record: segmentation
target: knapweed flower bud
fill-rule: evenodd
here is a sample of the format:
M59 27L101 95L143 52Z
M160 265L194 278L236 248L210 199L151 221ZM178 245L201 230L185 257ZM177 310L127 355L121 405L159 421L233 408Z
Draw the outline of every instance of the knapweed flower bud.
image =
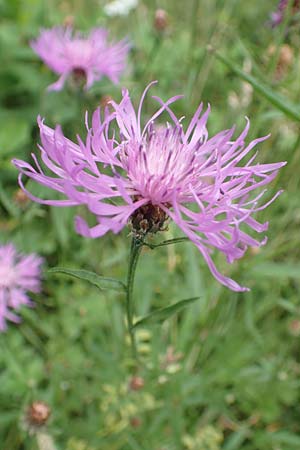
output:
M129 384L129 389L133 391L137 391L141 390L144 386L144 380L142 377L138 376L134 376L130 379Z
M35 402L31 403L27 410L26 415L26 421L30 427L40 427L45 425L48 421L51 414L51 410L49 406L49 405L42 401L33 401Z
M113 98L109 95L103 95L100 100L100 107L104 109L107 107L110 107L110 103L112 102Z
M294 319L290 321L288 327L290 333L294 336L300 336L300 320L298 319Z
M138 428L142 425L142 421L140 417L135 416L130 419L130 425L134 428Z
M168 26L168 21L169 23L167 12L163 9L158 9L155 11L154 24L154 28L159 32L164 32Z
M63 25L63 26L67 28L68 27L73 27L75 22L75 20L74 16L70 15L68 15L64 18Z
M22 189L19 189L15 191L13 198L16 204L22 208L26 206L27 205L29 200L27 195L26 195Z

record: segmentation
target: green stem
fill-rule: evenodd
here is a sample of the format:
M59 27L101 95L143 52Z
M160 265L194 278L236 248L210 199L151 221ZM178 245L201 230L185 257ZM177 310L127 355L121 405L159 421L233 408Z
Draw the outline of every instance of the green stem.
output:
M132 239L130 254L128 271L127 278L126 301L126 312L131 346L134 359L138 358L134 331L133 328L133 291L135 274L138 261L139 257L143 244L143 240L139 240L134 237Z
M194 0L193 3L192 7L191 26L190 42L189 49L189 65L192 66L194 62L193 59L193 53L196 46L197 36L197 31L198 25L197 27L198 12L200 5L200 1L198 0Z

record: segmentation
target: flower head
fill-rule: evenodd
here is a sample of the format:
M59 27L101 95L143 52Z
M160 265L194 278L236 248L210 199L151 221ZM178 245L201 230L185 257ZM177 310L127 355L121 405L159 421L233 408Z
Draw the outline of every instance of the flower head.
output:
M36 292L40 292L40 276L42 260L43 259L34 254L26 255L18 254L13 244L8 244L0 247L0 331L6 330L6 319L18 323L20 319L13 311L18 309L23 305L32 306L33 302L29 298L26 293L27 291Z
M129 49L129 44L124 40L114 43L107 43L107 31L101 28L95 29L86 37L79 33L74 33L71 27L63 28L57 27L52 29L42 30L37 40L31 42L31 47L54 72L60 75L58 81L48 87L49 90L61 90L66 80L69 76L73 76L75 82L85 81L85 89L90 88L94 82L99 80L104 76L108 77L114 84L118 83L120 75L124 71L126 59Z
M273 27L275 27L279 25L282 21L284 17L285 11L290 1L286 0L279 0L278 7L277 5L277 9L275 12L271 13L271 23ZM300 0L293 0L292 9L292 13L294 13L298 11L300 7Z
M236 291L246 289L218 272L211 258L211 253L214 248L224 253L230 263L244 254L248 246L260 246L266 242L265 238L259 241L248 234L247 228L260 234L267 229L268 223L261 224L252 216L255 212L264 208L281 193L276 194L273 199L262 205L257 205L266 190L253 194L253 192L270 182L285 163L265 164L255 163L256 153L250 158L246 158L257 144L263 141L268 137L259 138L246 145L245 139L249 129L249 120L240 135L234 140L234 128L224 130L209 139L206 124L209 114L209 108L202 114L202 103L185 130L169 106L180 97L174 97L165 102L154 96L160 107L142 128L141 123L141 111L147 88L143 95L136 114L127 90L123 90L123 97L120 103L111 102L112 109L107 108L101 116L99 108L92 116L92 127L88 129L85 143L78 137L77 145L66 138L59 127L54 130L47 126L39 119L42 146L40 148L42 161L53 173L54 177L44 173L35 156L36 169L25 161L13 160L20 173L20 185L34 201L57 206L71 206L83 204L97 217L98 225L91 227L80 217L75 218L77 232L88 237L97 238L110 231L117 233L130 222L134 232L140 236L163 229L166 219L172 219L201 252L214 276L223 284ZM41 184L64 194L66 199L56 200L43 200L26 191L22 181L22 173ZM168 113L171 122L163 126L156 124L156 119L164 112Z

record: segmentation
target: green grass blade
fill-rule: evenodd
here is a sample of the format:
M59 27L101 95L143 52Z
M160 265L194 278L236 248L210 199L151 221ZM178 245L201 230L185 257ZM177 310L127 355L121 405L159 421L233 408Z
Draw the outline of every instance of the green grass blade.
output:
M246 73L237 66L234 63L218 52L215 52L217 59L227 66L233 73L245 81L252 85L253 89L260 94L273 105L287 116L294 120L299 121L300 119L300 110L285 98L271 89L252 75Z

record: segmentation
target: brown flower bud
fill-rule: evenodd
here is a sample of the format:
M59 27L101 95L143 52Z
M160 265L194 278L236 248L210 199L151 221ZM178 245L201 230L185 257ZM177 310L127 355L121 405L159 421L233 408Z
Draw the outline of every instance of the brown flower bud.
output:
M70 15L68 15L64 18L63 25L65 27L73 27L74 25L74 16Z
M51 414L51 412L50 408L45 402L41 401L34 401L29 407L27 411L26 417L29 424L30 425L35 427L39 427L45 425L49 418Z
M17 206L24 207L29 202L29 198L28 197L22 189L18 189L14 194L14 201L19 205Z
M165 31L168 26L168 15L166 11L162 9L157 9L155 12L154 23L154 27L157 31L161 32Z
M114 99L109 95L105 95L101 97L100 104L101 108L106 108L104 107L110 106L110 102Z
M284 64L288 66L289 66L292 64L294 57L294 53L293 48L288 45L289 44L283 44L280 51L280 64Z
M130 379L129 386L130 390L134 391L138 391L142 389L144 386L144 380L142 377L138 376L134 376Z
M296 319L294 319L289 323L288 328L290 333L294 336L300 336L300 320Z
M130 419L130 424L133 428L137 428L141 426L142 422L140 418L135 416Z
M255 255L254 256L259 254L260 252L261 254L261 251L260 247L256 246L252 246L251 248L250 246L250 251L251 255Z

